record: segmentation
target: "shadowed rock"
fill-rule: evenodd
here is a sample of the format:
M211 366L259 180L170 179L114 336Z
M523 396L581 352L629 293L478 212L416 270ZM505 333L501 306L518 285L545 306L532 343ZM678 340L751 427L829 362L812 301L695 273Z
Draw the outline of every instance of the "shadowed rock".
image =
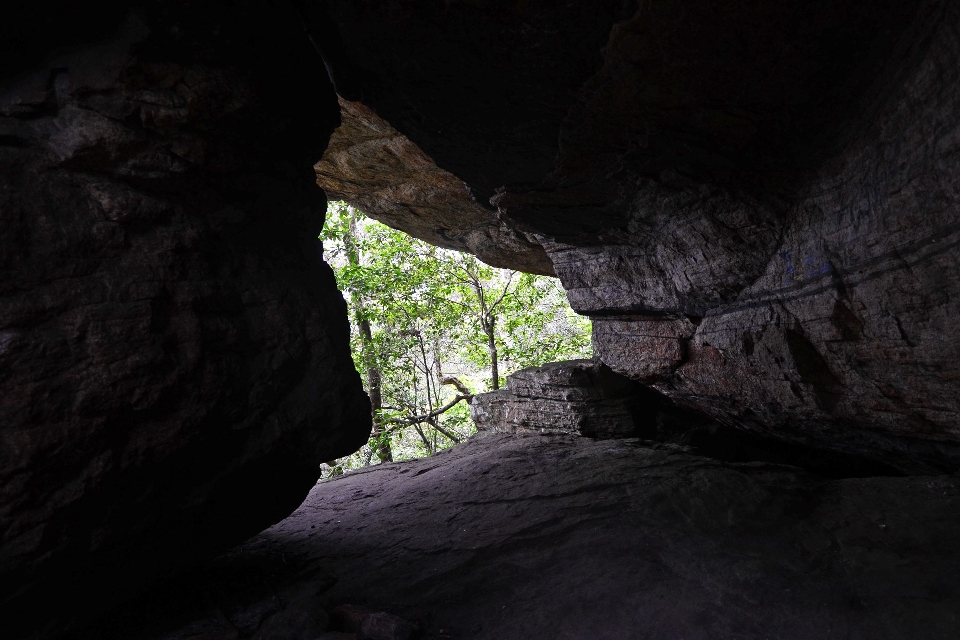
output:
M474 396L470 405L471 414L480 435L496 433L533 433L578 435L597 438L639 437L651 441L681 445L700 455L729 462L761 461L798 466L823 477L840 478L903 474L896 467L879 462L871 456L862 456L829 448L808 447L764 432L716 420L687 406L680 406L629 378L614 372L597 360L572 360L523 369L507 377L507 388Z
M530 433L481 437L427 459L371 467L319 483L296 513L215 562L207 571L229 574L232 567L271 566L277 576L267 590L303 589L317 580L326 603L363 602L421 624L424 639L552 640L559 637L624 639L777 637L787 640L840 636L854 640L954 639L960 631L960 580L956 540L960 532L960 477L819 479L795 468L761 463L729 464L694 456L674 445L648 448L633 440L601 440ZM143 633L144 620L132 607L127 618L140 625L92 628L85 638L136 640L162 637L162 630ZM210 592L223 604L235 585ZM214 615L197 602L194 616Z
M316 52L305 39L295 16L247 3L186 9L164 2L128 14L126 7L80 17L38 6L30 9L45 26L34 35L52 51L98 20L120 22L104 40L54 54L0 81L0 504L0 611L5 637L42 636L93 615L155 582L247 537L291 513L315 482L320 462L355 451L369 434L369 406L350 358L345 305L317 240L326 202L310 171L337 122L336 101Z
M428 633L466 637L636 637L957 637L955 477L841 477L955 472L960 464L960 63L960 6L943 0L786 0L782 2L415 2L403 0L203 4L158 0L134 6L112 2L96 13L64 3L27 3L27 18L0 22L0 220L0 614L6 635L48 637L286 516L314 484L318 463L358 448L369 431L369 408L350 359L345 306L316 241L324 205L313 168L343 113L335 148L318 166L325 185L399 227L444 246L470 250L491 263L558 275L575 310L593 317L595 356L609 369L710 417L692 426L661 410L653 435L724 459L707 461L675 448L639 449L628 442L494 435L429 461L385 466L321 485L297 516L244 547L242 555L306 572L280 582L318 581L312 570L324 564L341 579L327 595L421 621ZM520 375L513 386L519 426L625 434L629 406L551 368L549 385ZM266 587L256 600L269 606L209 616L183 634L241 634L279 614ZM753 462L791 460L823 476ZM251 568L230 555L232 579Z

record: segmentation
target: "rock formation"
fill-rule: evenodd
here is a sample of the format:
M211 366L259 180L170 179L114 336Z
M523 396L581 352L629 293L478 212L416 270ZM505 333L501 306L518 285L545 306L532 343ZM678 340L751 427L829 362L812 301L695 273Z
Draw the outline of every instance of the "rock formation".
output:
M33 18L47 27L28 41L42 56L4 76L0 90L0 548L0 611L5 637L38 636L94 614L157 579L236 543L291 513L316 480L320 462L355 451L370 433L369 405L350 357L345 306L316 240L326 202L310 171L337 122L336 101L319 56L304 37L297 17L252 3L194 6L158 2L139 11L80 16L35 6ZM102 39L55 51L55 47L94 35Z
M309 597L314 608L361 603L419 623L425 640L552 640L556 638L648 639L663 638L721 639L778 637L784 640L841 637L853 640L955 639L960 628L960 553L955 542L960 534L960 476L823 480L794 468L758 463L729 464L690 454L675 446L646 447L630 439L594 440L565 435L505 434L477 438L430 458L369 468L320 482L297 512L191 577L207 596L186 598L179 583L125 609L122 614L70 640L187 640L207 628L207 640L249 638L226 623L243 597L250 612L299 604ZM158 625L158 602L175 614Z
M595 355L610 368L726 423L794 443L865 456L908 473L933 473L960 467L960 350L955 319L960 316L960 226L957 179L960 174L960 11L954 3L925 0L882 5L866 1L753 3L588 3L561 7L544 3L415 3L327 2L344 46L332 63L341 96L365 104L440 167L465 182L478 203L544 248L575 309L593 318ZM442 227L447 219L424 210L415 227L397 214L390 219L399 228ZM369 208L391 208L385 198Z
M390 224L443 246L469 250L492 264L559 276L575 309L593 318L595 358L620 378L610 396L604 382L557 367L515 377L503 402L554 410L553 428L622 435L638 426L633 391L658 406L652 437L670 444L493 435L435 460L385 467L321 486L298 516L243 549L277 549L284 566L326 558L346 576L331 593L414 607L478 637L588 637L601 619L658 635L743 636L778 628L784 636L957 637L955 477L878 477L954 473L960 466L960 146L960 6L947 0L738 2L309 0L290 2L110 1L94 12L79 3L26 3L23 17L0 26L0 338L0 621L10 637L49 637L285 517L313 487L320 463L358 448L370 430L369 406L349 355L345 306L316 241L326 200L314 181ZM325 626L315 611L276 619L312 633ZM237 623L256 630L283 608L266 608ZM663 418L697 410L696 428ZM822 476L754 461L795 463Z
M649 444L660 443L680 445L699 455L729 462L763 461L800 467L821 477L844 478L903 474L896 467L878 462L871 457L795 443L734 424L721 422L677 406L667 398L620 374L596 360L572 360L524 369L507 376L507 388L473 396L469 410L480 435L519 433L562 434L604 439L630 437L641 438Z
M478 430L493 433L539 432L602 437L623 437L653 431L660 405L657 397L632 380L613 372L603 364L589 360L573 360L524 369L508 376L506 389L474 396L470 404L470 412Z
M493 212L478 204L463 181L436 166L419 148L362 104L340 99L341 123L333 134L321 161L315 166L317 182L332 200L347 200L367 214L391 226L437 246L472 253L493 266L546 275L555 275L550 260L538 242L509 226Z

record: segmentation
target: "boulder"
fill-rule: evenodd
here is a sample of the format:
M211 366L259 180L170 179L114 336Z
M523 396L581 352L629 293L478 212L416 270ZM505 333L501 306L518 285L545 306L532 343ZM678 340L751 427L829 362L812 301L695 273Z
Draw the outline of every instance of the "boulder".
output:
M784 439L758 429L746 429L735 423L715 420L687 405L683 406L629 378L614 372L597 360L573 360L524 369L508 376L506 389L474 395L470 405L471 416L478 429L478 435L535 433L577 435L595 438L642 438L648 441L680 445L700 455L731 462L763 461L797 466L824 477L853 477L902 474L897 467L879 462L875 458L825 447L810 446Z
M640 432L652 433L662 403L657 396L637 383L612 371L600 362L589 360L572 360L523 369L508 376L506 389L475 395L470 404L471 416L479 431L490 433L513 433L521 431L576 434L597 437L611 437L636 435Z
M315 640L326 631L328 624L328 616L321 608L311 608L289 607L267 619L253 636L251 640Z
M367 615L362 621L358 635L358 640L410 640L415 630L415 625L404 619L385 612L376 612Z
M355 633L359 632L363 619L368 615L375 612L367 607L353 604L344 604L338 606L333 609L330 616L332 625L336 630L346 633Z

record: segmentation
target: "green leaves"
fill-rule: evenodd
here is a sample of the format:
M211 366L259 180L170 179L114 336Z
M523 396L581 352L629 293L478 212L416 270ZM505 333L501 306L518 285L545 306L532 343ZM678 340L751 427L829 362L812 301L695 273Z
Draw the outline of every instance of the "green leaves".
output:
M441 384L448 375L459 379L475 394L491 388L491 357L499 358L500 371L508 373L523 367L574 357L590 357L590 321L571 312L561 285L555 279L497 269L479 262L474 256L437 248L370 219L343 202L331 202L321 237L325 256L350 307L354 362L366 381L371 370L376 370L383 403L375 418L377 438L345 464L349 467L368 463L386 442L397 459L427 455L474 432L466 402L457 402L438 415L430 415L464 394L453 386ZM366 339L360 325L368 322L370 334Z

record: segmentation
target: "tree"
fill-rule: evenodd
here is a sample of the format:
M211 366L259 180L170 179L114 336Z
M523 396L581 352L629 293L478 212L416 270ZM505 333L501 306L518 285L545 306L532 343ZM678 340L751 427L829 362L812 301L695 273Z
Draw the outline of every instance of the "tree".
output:
M360 355L362 366L366 371L367 389L370 400L373 426L372 439L376 444L375 451L382 462L393 461L392 451L389 438L383 438L384 427L380 415L383 408L381 391L382 377L376 356L371 325L366 303L361 292L355 289L350 292L352 309L361 346ZM359 212L352 208L347 208L347 224L336 227L347 263L353 269L360 269L360 249L358 245L360 237L357 225Z
M440 259L448 266L450 271L460 284L466 286L473 295L472 300L462 292L448 299L452 303L460 305L466 314L474 315L485 337L490 374L491 389L496 390L500 388L499 363L499 355L497 341L496 324L498 316L502 310L501 306L506 307L509 296L516 294L518 287L511 287L518 272L510 270L505 283L497 283L491 272L491 268L484 269L477 259L462 254L451 256L444 256Z
M345 203L331 203L323 233L325 255L347 300L351 315L353 359L365 380L374 414L371 442L349 465L368 464L375 454L382 462L431 453L460 441L474 430L467 405L474 391L500 388L502 371L569 357L583 357L589 353L589 322L570 311L562 289L555 279L496 269L480 263L475 257L434 247L370 219Z

